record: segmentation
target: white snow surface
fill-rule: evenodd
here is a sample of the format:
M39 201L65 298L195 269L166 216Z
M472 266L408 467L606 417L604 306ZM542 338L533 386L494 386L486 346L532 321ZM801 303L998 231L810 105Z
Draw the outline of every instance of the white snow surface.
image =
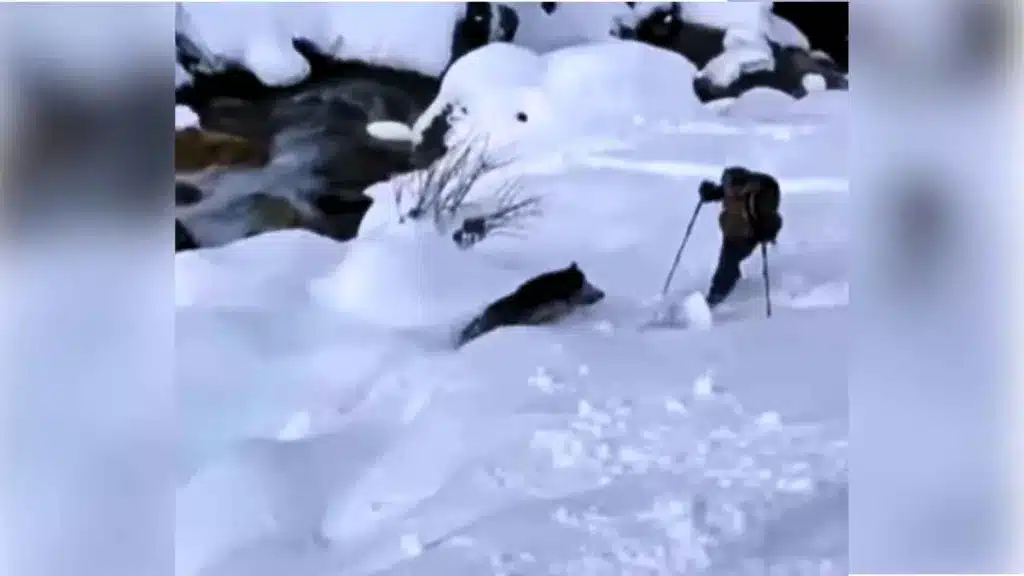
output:
M516 45L497 43L480 48L457 61L448 72L436 99L411 127L417 139L446 106L454 105L459 115L445 139L450 149L469 144L486 145L489 158L496 161L565 147L573 136L590 140L595 129L603 132L606 140L618 130L632 127L640 110L647 121L670 124L682 123L704 112L692 88L695 66L671 52L634 41L603 41L540 54Z
M177 504L176 576L332 576L489 574L614 576L648 574L846 574L847 421L846 351L848 283L847 94L819 93L799 101L740 97L719 112L692 110L678 118L662 118L656 89L614 107L603 105L600 91L579 103L588 125L558 117L588 86L622 77L622 63L581 50L565 61L586 64L583 75L557 79L525 54L512 84L515 102L535 105L537 129L563 143L533 154L524 137L521 157L480 183L471 195L483 202L495 182L518 176L523 193L540 197L544 215L528 222L523 237L493 237L461 252L432 226L398 222L389 182L375 187L376 202L357 239L344 244L298 231L278 232L176 256L176 347L182 458ZM700 179L715 179L730 164L768 171L781 181L786 226L770 254L774 315L765 320L759 257L744 264L745 278L705 331L649 326L655 300L693 208ZM575 260L608 298L554 326L500 329L455 352L449 341L461 322L535 273L565 266ZM705 289L717 257L719 233L712 209L699 217L668 300ZM506 110L508 82L476 81L498 94L475 93L482 106ZM650 68L631 70L638 85L664 85ZM661 92L662 99L679 101L679 93ZM479 122L484 132L507 126Z

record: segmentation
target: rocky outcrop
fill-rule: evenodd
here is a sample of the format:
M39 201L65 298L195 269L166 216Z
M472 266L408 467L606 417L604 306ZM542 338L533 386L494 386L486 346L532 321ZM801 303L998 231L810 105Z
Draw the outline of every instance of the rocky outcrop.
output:
M700 71L694 82L694 89L699 98L705 102L726 98L734 98L753 88L769 88L783 92L795 98L802 98L812 91L849 89L846 75L828 54L803 46L782 44L755 30L729 30L694 21L688 20L679 1L661 5L631 23L621 25L615 35L654 45L677 53L689 59Z

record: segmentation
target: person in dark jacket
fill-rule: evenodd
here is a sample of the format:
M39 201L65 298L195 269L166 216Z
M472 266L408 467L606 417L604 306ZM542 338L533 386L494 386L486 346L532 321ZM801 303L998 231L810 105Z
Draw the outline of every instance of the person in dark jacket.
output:
M780 199L780 189L777 180L773 176L739 167L729 167L723 173L720 185L707 181L701 183L699 193L702 202L722 202L719 224L722 234L722 242L718 263L706 298L709 306L715 307L729 296L741 276L741 264L761 244L774 243L782 227L782 218L779 213Z

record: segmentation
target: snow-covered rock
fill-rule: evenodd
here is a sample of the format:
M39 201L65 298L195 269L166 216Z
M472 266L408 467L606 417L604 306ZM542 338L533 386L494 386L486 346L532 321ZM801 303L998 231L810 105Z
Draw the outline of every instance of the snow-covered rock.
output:
M424 4L382 5L368 3L244 5L225 3L215 5L191 4L179 6L176 30L202 49L211 59L238 64L251 71L267 86L294 85L310 73L309 62L294 49L293 40L299 38L309 41L322 54L341 61L358 61L437 77L464 52L491 41L509 39L515 34L518 23L514 10L500 4L441 2Z
M456 62L443 82L439 95L413 125L419 156L417 164L427 165L449 150L474 141L485 141L489 158L496 161L519 157L526 149L538 154L557 143L563 145L574 136L591 133L600 127L609 133L631 124L639 109L650 122L681 122L698 114L701 108L693 93L692 85L695 69L690 63L669 52L638 42L613 40L581 46L575 46L541 54L513 45L495 44L479 49Z
M770 3L748 2L739 3L645 3L637 7L633 18L622 25L620 36L635 39L673 51L692 61L700 70L693 88L703 102L727 98L734 98L753 88L762 87L778 90L797 98L805 96L809 91L806 84L817 90L823 79L826 89L847 89L846 78L830 59L815 56L807 40L793 25L770 12Z

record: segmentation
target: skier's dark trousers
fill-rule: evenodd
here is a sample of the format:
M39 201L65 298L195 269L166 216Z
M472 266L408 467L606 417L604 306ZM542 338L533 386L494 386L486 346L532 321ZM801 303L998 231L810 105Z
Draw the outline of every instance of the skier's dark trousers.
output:
M707 296L707 303L713 307L725 300L734 288L741 275L740 265L761 243L774 243L782 227L782 219L779 213L780 189L777 180L770 175L732 166L724 171L719 185L706 180L700 184L699 193L702 202L722 202L719 224L722 233L722 242L718 263Z

